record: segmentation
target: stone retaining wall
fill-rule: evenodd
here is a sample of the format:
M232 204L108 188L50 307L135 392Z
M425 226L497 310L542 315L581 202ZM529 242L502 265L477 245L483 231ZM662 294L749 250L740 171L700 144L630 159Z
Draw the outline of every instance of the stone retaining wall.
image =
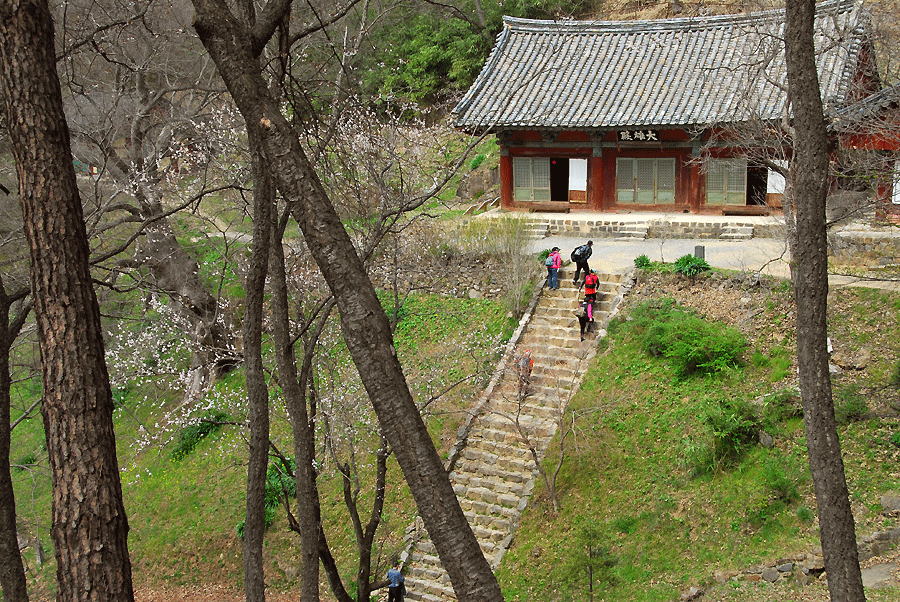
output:
M668 238L689 239L720 239L731 230L752 225L754 238L784 238L785 228L783 222L763 223L752 223L737 219L732 221L706 220L701 216L673 220L661 219L642 221L624 220L613 215L597 219L580 219L576 216L548 219L549 231L550 235L596 238L616 238L625 236L639 229L649 238L660 239Z
M804 586L812 579L820 578L824 571L824 560L821 548L818 547L808 553L779 559L769 563L749 567L739 571L717 571L713 576L714 581L721 584L730 581L765 581L771 583L785 579L793 579L798 586ZM857 542L860 563L881 555L894 548L900 540L900 528L870 534ZM691 599L683 595L683 599Z
M829 233L828 240L829 251L832 256L843 259L849 259L864 260L868 263L873 261L880 265L890 265L900 263L900 232L895 228L880 230L847 230Z

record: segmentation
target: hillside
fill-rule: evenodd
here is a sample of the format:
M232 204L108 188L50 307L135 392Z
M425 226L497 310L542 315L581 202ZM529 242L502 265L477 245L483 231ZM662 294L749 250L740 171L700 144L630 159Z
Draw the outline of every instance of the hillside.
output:
M540 491L526 512L521 529L498 574L508 600L584 600L583 580L572 565L581 527L591 522L611 564L608 582L597 585L595 600L674 600L694 586L706 591L700 599L739 602L827 601L825 579L815 577L801 589L792 578L772 584L746 579L744 572L768 563L799 558L816 548L815 503L805 463L802 426L796 412L793 315L788 287L781 281L718 272L692 280L659 272L642 272L584 381L573 406L578 412L578 426L560 477L562 512L555 516ZM885 492L900 492L900 403L894 386L900 342L900 295L867 289L841 289L831 293L829 320L835 363L844 367L834 382L838 409L856 408L840 431L859 537L897 526L897 514L885 512L879 501ZM236 455L217 465L208 451L231 449L227 440L219 440L189 465L206 466L204 483L192 483L195 468L169 468L160 473L168 489L153 488L141 495L142 505L131 505L134 536L146 539L151 529L166 534L156 547L140 544L135 561L139 600L147 602L201 602L241 600L239 546L230 523L204 526L185 517L166 525L163 502L170 491L192 492L201 505L214 503L202 490L216 490L214 499L238 501L240 482L233 481ZM679 379L664 359L645 355L627 329L641 304L668 298L745 334L748 344L743 367L727 374ZM699 476L692 466L710 436L701 417L725 398L758 399L774 391L787 391L777 417L766 424L775 442L770 449L753 442L738 459ZM267 537L272 601L296 600L294 536L286 533L283 519L278 519ZM871 602L897 600L897 587L866 593ZM897 549L867 561L866 565L899 560ZM210 544L190 549L198 528ZM222 506L210 506L202 516L221 515ZM158 462L144 462L142 470L162 470ZM773 481L790 495L777 496Z
M582 416L563 471L563 511L555 517L545 503L532 506L499 575L508 600L582 600L572 590L584 587L570 561L587 524L591 524L612 568L594 596L599 600L673 600L697 587L706 591L701 600L777 601L828 600L825 578L812 578L800 588L795 576L770 584L744 573L771 563L799 562L816 550L815 500L806 462L803 428L797 395L793 312L786 283L740 275L717 274L692 280L667 274L642 273L621 314L627 316L643 303L668 298L745 334L748 344L742 367L730 373L679 379L664 359L648 356L627 326L634 318L612 325L608 348L596 359L574 404ZM900 296L867 289L839 289L829 295L829 328L837 371L833 383L858 538L897 527L897 513L882 508L882 495L900 491L900 423L896 379ZM755 419L751 439L740 455L702 472L697 462L715 439L710 422L726 433L729 424L710 420L719 415L735 421ZM867 591L868 600L897 600L897 573L893 588ZM897 561L897 549L865 562L865 566ZM770 448L760 444L756 435L763 430L774 438Z

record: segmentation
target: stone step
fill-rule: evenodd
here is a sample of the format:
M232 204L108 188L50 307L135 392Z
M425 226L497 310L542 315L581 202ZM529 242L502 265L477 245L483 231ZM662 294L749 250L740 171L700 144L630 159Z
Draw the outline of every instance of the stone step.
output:
M513 422L517 416L523 431L541 455L558 427L558 408L572 397L574 387L586 365L584 360L597 337L596 330L581 343L578 321L573 312L583 294L570 282L575 266L567 265L560 273L560 290L545 289L518 344L519 351L529 350L535 363L525 396L519 400L520 378L514 368L508 368L501 376L485 408L468 433L468 440L450 475L459 502L489 562L499 563L503 551L502 546L521 520L521 513L538 479L532 455L521 440ZM418 543L410 558L407 586L410 600L433 602L455 600L451 586L431 543L427 541ZM594 315L597 330L617 302L623 276L619 274L601 275ZM619 229L615 236L645 237L645 229Z
M500 475L488 478L463 470L454 470L451 474L450 478L457 495L460 496L459 490L460 486L466 489L475 488L479 488L490 489L499 495L502 494L512 494L521 497L525 491L525 482L506 481Z
M476 450L482 453L482 460L489 460L489 454L508 459L519 459L529 457L527 449L518 444L513 444L485 439L470 439L465 449Z
M431 579L432 571L419 576L410 575L406 580L407 595L404 599L411 600L416 600L424 602L444 602L455 599L455 595L444 570L441 568L433 571L447 578L446 584L440 577Z
M464 512L474 512L479 514L505 518L509 521L514 521L519 519L521 514L517 507L505 507L498 504L492 504L479 500L471 500L467 498L459 500L460 505Z
M467 446L463 451L458 464L461 469L467 469L468 462L479 463L489 463L497 466L498 468L512 472L519 472L523 474L527 474L534 470L534 463L530 456L524 457L506 456L500 457L496 454L492 452ZM480 497L478 501L484 501Z
M515 426L505 419L500 418L495 424L483 424L474 428L470 434L470 439L477 438L498 442L513 446L522 445L521 436ZM530 439L544 438L552 427L552 423L548 425L544 419L537 420L530 418L525 415L519 415L519 426ZM516 417L512 414L511 418Z
M518 436L518 428L525 429L529 432L544 428L548 422L552 422L548 417L553 415L552 413L536 416L536 411L541 411L542 407L523 402L522 405L512 399L507 407L493 406L481 416L469 436L491 438L501 437L507 440L510 435L514 438ZM534 399L533 396L528 396L524 400Z
M753 238L753 227L744 227L742 228L727 228L720 234L719 239L724 240L731 240L736 241L749 240Z
M580 325L574 316L566 324L558 326L551 326L547 323L535 325L535 329L529 333L528 341L523 346L533 352L537 349L544 348L570 349L579 341ZM599 327L606 319L608 312L597 312L594 316L594 327Z
M521 406L532 405L539 406L546 405L545 401L540 399L529 400L528 396L539 396L539 388L548 384L557 385L563 383L568 387L577 377L574 370L579 366L579 357L568 356L561 366L554 357L554 364L536 362L531 374L530 381L524 390L525 398L520 401L519 397L520 383L517 376L506 376L499 382L494 394L501 401L514 403ZM553 350L557 358L562 348L556 346ZM572 348L580 343L576 337L571 344Z
M566 324L570 323L574 319L577 323L577 317L573 314L580 304L577 298L557 305L550 305L536 308L532 314L533 318L532 326L540 326L545 320L548 325L555 323L555 319L564 319ZM613 299L606 299L595 302L592 308L592 313L595 321L599 312L607 313L613 309Z
M514 400L492 400L490 405L485 411L495 413L499 419L515 418L517 411L520 415L520 420L530 421L535 423L549 421L554 419L557 413L557 409L552 404L538 405L530 405L520 408ZM555 387L548 387L544 390L541 390L541 398L551 400L553 398L547 398L547 394L557 396L559 392Z
M445 595L437 596L421 590L424 589L420 584L413 585L414 581L407 584L407 594L404 600L409 600L417 602L446 602L455 599Z
M490 479L500 479L507 483L515 483L521 485L524 491L529 491L533 484L533 475L531 472L511 471L498 466L467 462L466 464L458 463L454 472L458 472ZM501 513L498 506L496 512L483 508L472 507L473 511L485 514L502 514L506 516L505 512Z

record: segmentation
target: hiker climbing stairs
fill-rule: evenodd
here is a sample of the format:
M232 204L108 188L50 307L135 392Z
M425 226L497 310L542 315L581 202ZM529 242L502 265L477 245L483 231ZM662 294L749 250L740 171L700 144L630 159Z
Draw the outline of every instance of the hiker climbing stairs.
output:
M457 446L460 451L451 459L450 478L462 508L492 569L497 568L511 543L525 507L540 479L531 448L541 460L547 445L555 434L561 414L576 390L594 352L599 333L622 298L628 278L626 274L601 274L594 311L595 325L592 333L581 342L578 321L573 312L584 295L571 281L574 265L560 270L558 291L544 288L514 349L501 361L499 379L484 402L479 414L470 424L464 443ZM420 526L414 530L413 541L404 569L409 600L438 602L456 599L448 577L427 534ZM524 387L515 362L528 349L534 362L529 381Z

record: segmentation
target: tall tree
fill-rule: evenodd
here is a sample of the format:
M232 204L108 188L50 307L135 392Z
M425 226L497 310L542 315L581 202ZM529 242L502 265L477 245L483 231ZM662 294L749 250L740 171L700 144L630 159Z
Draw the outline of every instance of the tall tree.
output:
M128 524L123 504L112 419L113 404L105 362L99 310L88 266L89 251L80 198L78 193L55 58L53 24L47 0L3 1L0 5L0 50L7 122L17 169L20 195L31 264L31 285L43 372L43 419L53 484L52 525L51 532L57 564L58 600L133 600L130 559L127 548Z
M193 0L197 12L194 27L217 66L249 129L257 129L265 142L264 151L278 187L289 203L312 255L337 300L344 337L384 431L396 455L430 535L460 600L502 600L502 593L460 507L448 477L406 383L393 343L390 325L354 247L297 138L266 83L258 61L261 52L290 9L290 2L280 0L265 5L252 29L236 18L223 0Z
M11 317L11 309L28 295L27 287L7 292L4 285L4 279L0 273L0 586L4 599L10 602L28 602L25 573L17 538L15 499L11 476L9 455L11 440L11 377L9 355L14 340L24 324L26 317L30 312L30 303L20 305Z
M269 443L269 398L262 355L262 331L265 285L269 261L275 188L262 163L260 155L253 154L254 193L254 219L253 241L250 264L246 280L245 318L243 342L248 403L248 422L250 430L243 557L245 597L247 601L265 601L265 590L263 556L263 541L265 530L265 490ZM251 147L256 147L260 140L250 140Z
M864 596L852 514L837 431L829 373L826 324L828 284L825 210L829 168L829 146L817 73L813 32L815 9L815 0L796 0L786 3L785 48L789 96L793 111L793 158L791 164L791 197L785 212L791 227L790 238L794 292L797 311L797 337L801 392L810 466L817 500L821 540L831 601L863 601Z

